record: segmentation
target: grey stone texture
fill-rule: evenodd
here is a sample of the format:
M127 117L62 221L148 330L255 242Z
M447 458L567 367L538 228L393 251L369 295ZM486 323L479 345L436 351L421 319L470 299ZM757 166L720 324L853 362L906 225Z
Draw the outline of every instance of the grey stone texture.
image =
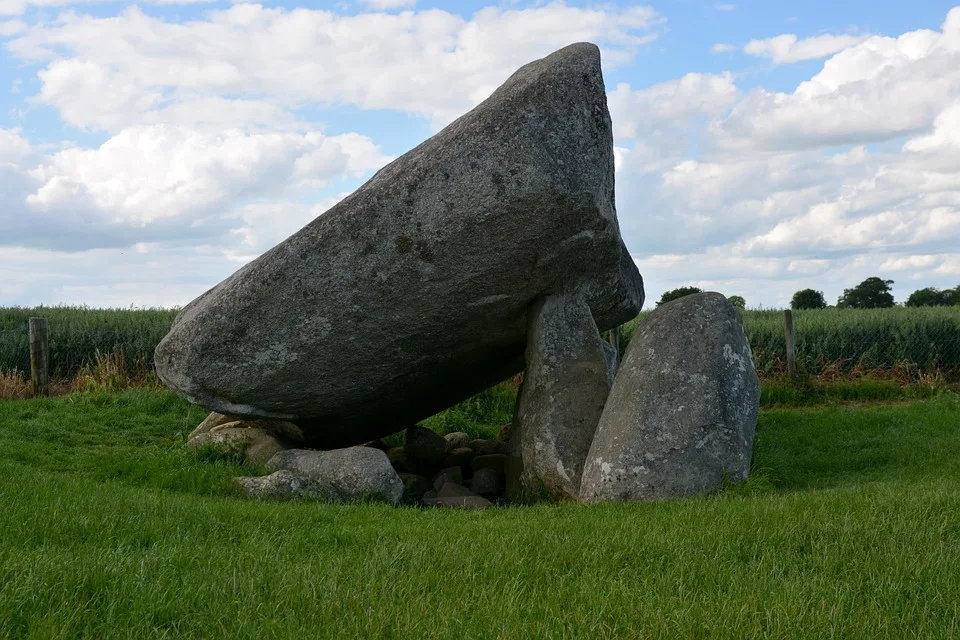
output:
M725 478L737 483L748 478L761 389L739 312L722 294L709 292L679 298L654 310L633 335L600 420L583 472L580 494L585 501L616 501L676 498L712 492L720 488Z
M357 446L348 448L326 451L291 449L278 453L266 463L269 470L288 470L307 480L312 491L332 502L369 500L384 501L395 504L400 500L404 489L403 483L384 452L370 447Z
M604 346L586 301L576 295L561 294L548 297L533 306L526 352L527 367L514 421L523 466L522 481L534 494L545 494L554 499L577 499L584 463L610 390L609 368Z
M643 305L642 279L621 240L614 204L614 167L612 131L597 46L580 42L520 68L486 100L433 137L380 170L372 179L318 218L186 306L155 351L156 370L165 384L192 402L225 414L292 421L305 431L306 446L328 449L358 444L399 431L523 369L529 302L560 290L576 290L585 300L601 331L631 319Z

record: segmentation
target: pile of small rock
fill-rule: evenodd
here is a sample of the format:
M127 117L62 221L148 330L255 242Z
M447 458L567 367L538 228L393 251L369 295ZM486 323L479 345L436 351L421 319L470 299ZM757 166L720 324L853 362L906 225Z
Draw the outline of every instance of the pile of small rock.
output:
M471 439L467 433L456 432L441 436L426 428L415 426L405 430L404 446L386 449L386 455L399 475L404 487L402 502L409 504L420 504L427 506L484 508L504 498L506 486L507 450L506 440L510 429L503 429L495 440ZM382 446L381 440L371 446Z
M257 498L294 498L333 502L368 500L419 506L485 508L505 499L509 426L502 429L497 439L471 439L467 433L457 432L442 436L424 427L414 426L404 431L404 446L391 447L382 439L360 446L324 451L296 448L301 435L294 424L269 420L240 420L214 411L189 436L188 447L210 446L225 452L236 451L249 465L263 465L273 473L268 475L240 477L237 481L245 496Z

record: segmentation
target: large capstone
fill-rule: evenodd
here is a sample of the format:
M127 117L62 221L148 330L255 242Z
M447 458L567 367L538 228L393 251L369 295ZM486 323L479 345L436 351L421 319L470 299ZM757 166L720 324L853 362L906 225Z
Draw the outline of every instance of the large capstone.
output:
M739 312L723 295L711 292L687 296L666 304L651 313L632 337L608 398L588 454L581 481L580 494L583 500L641 500L682 497L706 493L721 488L725 480L736 482L747 480L760 399L760 386Z
M304 431L309 447L331 448L363 443L405 428L523 369L528 307L537 298L564 290L583 296L600 331L634 318L643 302L642 280L621 240L614 205L613 140L597 46L577 43L521 68L488 99L430 139L382 169L371 180L320 217L185 307L156 351L156 370L164 383L194 403L231 416L291 420Z

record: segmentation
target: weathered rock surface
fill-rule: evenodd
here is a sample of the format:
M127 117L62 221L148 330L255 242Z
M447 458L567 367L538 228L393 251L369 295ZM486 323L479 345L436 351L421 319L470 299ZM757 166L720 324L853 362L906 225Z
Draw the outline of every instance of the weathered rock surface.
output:
M451 451L456 449L469 447L470 441L469 435L463 432L453 432L445 435L444 437L449 444L449 447Z
M349 448L327 451L292 449L278 453L266 463L269 470L288 470L307 480L312 491L330 501L382 500L395 504L401 499L404 487L403 483L384 452L370 447L357 446Z
M486 468L492 469L500 473L504 473L507 455L503 454L489 454L487 455L475 457L471 462L472 469L475 471Z
M229 416L216 412L212 412L188 435L188 441L208 432L215 427L239 420L235 417Z
M418 504L422 499L427 491L430 490L430 485L426 478L416 474L400 473L399 476L403 485L403 491L401 501L404 504Z
M554 499L578 499L583 467L610 389L609 369L604 346L587 303L577 295L560 294L548 297L534 305L531 311L530 331L526 353L527 367L514 421L516 432L514 437L519 439L523 466L522 482L535 493L544 493Z
M450 450L450 444L444 437L429 429L418 426L413 426L406 429L404 447L408 459L415 464L427 467L440 465Z
M474 452L476 456L480 456L496 454L503 454L508 452L508 444L498 440L475 439L470 442L470 447Z
M429 506L453 508L482 509L493 505L491 502L485 498L457 484L451 483L446 483L437 491L435 497L424 497L423 502L424 506Z
M275 454L287 448L284 444L271 433L258 428L245 427L243 422L233 421L218 426L193 438L187 443L189 447L198 447L206 445L210 445L225 452L239 450L243 452L247 464L256 465L262 465L272 458Z
M435 475L432 483L435 489L439 490L446 483L463 484L463 475L462 468L458 466L454 466L442 470Z
M305 429L309 446L328 448L358 444L395 432L460 401L522 369L530 301L557 290L576 290L584 297L600 330L632 319L643 303L642 279L621 240L614 205L613 138L597 46L581 42L522 67L484 102L430 139L380 170L371 180L311 223L186 306L156 350L156 369L163 382L190 401L230 415L288 420Z
M581 497L586 500L640 500L689 496L719 489L725 476L736 482L747 479L759 406L760 387L740 314L723 295L711 292L682 297L653 311L632 337L614 383L590 449L581 484Z
M503 488L503 474L492 468L486 467L475 471L471 481L470 488L474 493L485 496L493 496L499 494Z
M266 476L237 477L236 481L245 495L252 498L270 498L275 499L305 497L311 497L310 482L289 470L281 470Z
M468 466L475 455L474 451L468 447L461 447L455 449L449 453L443 462L443 467L464 466Z

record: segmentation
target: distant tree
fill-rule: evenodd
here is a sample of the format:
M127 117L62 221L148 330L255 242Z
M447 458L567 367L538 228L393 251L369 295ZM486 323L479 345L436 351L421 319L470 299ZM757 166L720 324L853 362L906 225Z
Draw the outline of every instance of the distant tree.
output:
M949 295L950 304L954 306L960 306L960 285L952 289L945 290Z
M910 307L937 306L950 306L954 303L955 291L950 289L940 290L934 287L928 287L912 292L904 305Z
M837 306L849 308L885 308L894 306L894 300L890 286L894 281L871 276L852 289L845 289L842 296L838 300Z
M791 305L791 309L819 309L826 308L827 304L823 292L808 288L803 290L798 291L792 296Z
M745 310L745 300L742 296L734 295L728 297L728 301L739 310Z
M655 306L660 306L666 303L679 298L689 295L703 292L699 287L687 286L668 291L663 293L660 299Z

